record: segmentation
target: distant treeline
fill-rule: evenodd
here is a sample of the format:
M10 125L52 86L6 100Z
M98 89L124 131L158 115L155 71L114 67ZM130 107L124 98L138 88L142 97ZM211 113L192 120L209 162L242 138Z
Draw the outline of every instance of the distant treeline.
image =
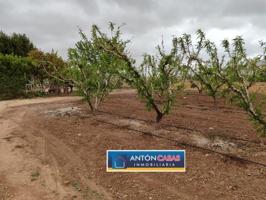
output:
M1 31L0 34L0 53L6 55L6 54L10 54L20 56L26 57L29 52L35 48L33 44L30 40L25 34L21 34L13 33L12 35L8 35Z
M37 49L36 47L26 34L15 33L8 35L2 31L0 33L0 99L6 99L30 96L43 95L47 85L58 85L62 83L48 76L46 70L53 70L53 68L47 67L48 63L52 63L53 67L61 68L65 66L64 60L60 57L54 51L45 53ZM44 65L46 67L44 70Z

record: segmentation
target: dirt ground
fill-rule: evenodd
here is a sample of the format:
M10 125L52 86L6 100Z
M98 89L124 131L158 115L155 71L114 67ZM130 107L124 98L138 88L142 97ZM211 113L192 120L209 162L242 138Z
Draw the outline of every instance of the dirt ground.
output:
M257 137L255 129L249 121L247 116L242 110L232 106L225 105L223 100L219 100L218 104L215 108L210 98L191 91L179 98L170 115L165 117L159 126L153 122L155 117L153 112L147 112L143 103L139 101L133 90L123 90L111 94L102 105L99 112L93 114L88 110L88 106L78 97L58 97L5 101L0 102L0 200L33 200L40 199L45 200L76 199L80 200L117 199L128 199L133 200L144 199L151 200L174 199L198 199L211 200L215 199L260 200L266 199L266 139ZM106 153L107 149L186 149L187 171L183 173L106 173Z

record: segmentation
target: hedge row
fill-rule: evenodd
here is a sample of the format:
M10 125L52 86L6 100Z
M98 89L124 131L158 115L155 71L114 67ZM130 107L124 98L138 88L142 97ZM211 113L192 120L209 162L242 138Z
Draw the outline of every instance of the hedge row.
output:
M0 54L0 99L7 99L20 97L25 95L25 87L27 83L30 79L36 72L36 67L34 63L30 58L24 57L20 57L12 55L4 55Z

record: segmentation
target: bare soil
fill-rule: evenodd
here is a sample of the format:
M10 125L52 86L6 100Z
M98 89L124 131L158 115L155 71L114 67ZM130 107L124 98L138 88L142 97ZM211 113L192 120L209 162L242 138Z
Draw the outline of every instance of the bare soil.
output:
M7 101L0 102L0 200L14 199L19 200L56 199L97 199L149 199L202 199L206 200L221 199L252 199L261 200L266 199L266 139L257 137L256 132L247 115L240 109L233 106L225 105L222 98L215 107L211 98L190 91L178 99L173 111L159 124L154 123L155 116L153 112L147 112L144 105L137 97L133 90L123 90L111 94L101 106L99 112L95 113L90 112L87 105L77 97L57 97ZM107 149L185 149L187 157L187 171L183 173L107 173L105 163Z

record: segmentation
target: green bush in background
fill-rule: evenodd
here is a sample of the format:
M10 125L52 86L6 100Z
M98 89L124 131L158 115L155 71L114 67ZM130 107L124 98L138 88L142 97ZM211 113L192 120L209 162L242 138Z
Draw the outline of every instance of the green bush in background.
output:
M12 98L21 97L25 95L25 87L27 83L30 79L32 75L33 75L38 72L34 72L36 68L33 61L29 58L10 55L4 55L0 54L0 99L8 99Z
M0 31L0 53L5 55L8 54L12 54L14 55L26 57L29 52L35 48L33 44L30 40L26 34L14 33L12 35L8 35L2 31Z

